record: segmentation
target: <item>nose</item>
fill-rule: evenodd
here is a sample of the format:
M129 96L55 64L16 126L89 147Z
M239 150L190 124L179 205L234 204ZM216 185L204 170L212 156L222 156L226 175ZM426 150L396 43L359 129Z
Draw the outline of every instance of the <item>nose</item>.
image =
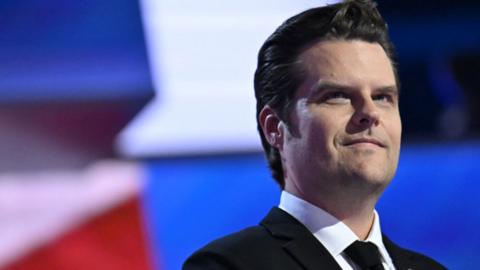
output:
M380 114L377 107L373 101L374 100L368 99L363 100L356 109L352 119L355 124L360 127L364 128L368 128L372 126L376 126L379 124L380 118Z

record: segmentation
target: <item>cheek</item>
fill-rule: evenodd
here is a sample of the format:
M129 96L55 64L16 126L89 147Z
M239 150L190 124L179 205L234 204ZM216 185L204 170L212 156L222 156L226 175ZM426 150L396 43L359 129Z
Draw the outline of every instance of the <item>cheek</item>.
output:
M328 145L331 147L333 147L340 132L341 134L345 129L345 125L342 124L343 120L339 117L340 118L336 118L330 117L332 118L324 118L316 122L316 132L318 137L321 138L323 143Z
M400 150L401 140L402 128L401 121L399 116L396 117L392 117L392 119L387 123L389 123L386 127L386 131L388 135L392 148L396 152L397 155Z
M399 144L401 140L402 128L401 120L398 114L397 116L393 117L393 119L389 122L391 123L388 128L388 130L389 134L393 141Z
M317 119L317 120L312 122L308 129L308 139L306 140L310 148L315 151L315 155L323 159L329 158L334 154L336 146L336 135L338 130L336 127L338 124L332 121L325 121L325 118L321 121Z
M305 153L315 155L311 158L328 159L336 152L336 146L338 134L346 128L342 124L347 117L339 114L331 109L327 110L325 108L315 107L306 108L298 114L301 115L298 128L299 128L299 134L302 136L301 140L303 144L303 148L312 152L313 153Z

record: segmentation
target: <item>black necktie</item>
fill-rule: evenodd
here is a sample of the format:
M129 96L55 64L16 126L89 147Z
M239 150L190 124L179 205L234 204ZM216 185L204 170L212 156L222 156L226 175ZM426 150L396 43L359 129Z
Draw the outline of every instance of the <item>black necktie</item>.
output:
M375 244L368 242L356 241L346 248L344 252L349 256L351 260L357 264L363 270L385 270L382 264L379 251Z

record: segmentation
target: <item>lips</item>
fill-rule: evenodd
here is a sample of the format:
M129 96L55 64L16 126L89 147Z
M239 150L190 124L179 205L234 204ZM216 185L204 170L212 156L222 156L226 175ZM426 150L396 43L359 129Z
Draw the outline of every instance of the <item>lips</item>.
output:
M358 138L360 139L356 139L346 140L347 141L343 144L346 146L349 146L359 144L367 143L379 146L380 147L385 147L387 146L378 140L371 138Z

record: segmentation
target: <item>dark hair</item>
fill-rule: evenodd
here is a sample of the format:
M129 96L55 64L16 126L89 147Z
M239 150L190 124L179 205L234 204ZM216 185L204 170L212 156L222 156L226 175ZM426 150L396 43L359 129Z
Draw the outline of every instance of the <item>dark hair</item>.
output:
M256 110L257 126L273 178L277 181L281 188L285 186L281 159L279 151L268 143L264 135L258 119L260 111L268 104L288 126L288 115L291 103L296 90L302 82L304 74L299 68L298 61L299 56L307 46L319 41L336 40L361 40L374 43L379 43L384 49L392 64L397 82L397 87L399 88L399 81L394 62L394 49L388 35L387 26L376 7L376 3L369 0L347 0L340 3L307 10L290 18L277 28L275 32L267 39L259 51L257 67L254 80L255 95L257 103Z

